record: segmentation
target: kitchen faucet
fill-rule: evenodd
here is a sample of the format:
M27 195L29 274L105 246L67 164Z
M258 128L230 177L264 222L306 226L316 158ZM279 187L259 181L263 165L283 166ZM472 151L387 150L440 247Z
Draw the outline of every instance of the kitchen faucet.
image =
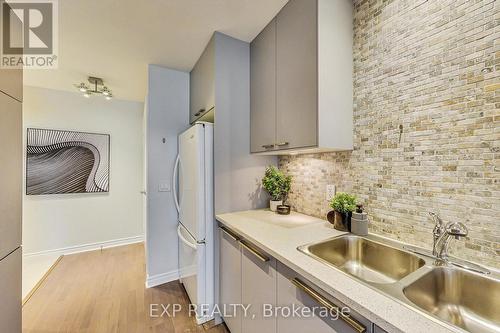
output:
M452 237L459 239L464 237L468 235L468 230L464 224L460 222L450 222L445 225L440 217L435 213L431 212L429 213L434 222L435 222L435 226L433 230L433 256L439 259L444 261L448 261L448 248Z
M404 246L407 250L432 258L437 259L436 264L451 264L465 269L483 274L490 274L491 272L486 268L480 265L461 259L453 257L449 259L448 252L449 244L452 238L458 239L468 236L468 229L463 223L457 222L450 222L446 224L443 221L436 213L431 212L429 213L435 224L433 231L433 247L432 254L426 250L411 246Z

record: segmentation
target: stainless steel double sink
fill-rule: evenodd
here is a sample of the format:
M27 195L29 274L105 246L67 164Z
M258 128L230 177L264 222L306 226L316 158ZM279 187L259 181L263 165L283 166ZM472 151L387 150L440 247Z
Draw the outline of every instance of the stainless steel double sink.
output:
M371 235L363 237L348 234L314 243L300 246L298 250L324 263L352 276L371 287L389 295L410 307L419 309L433 316L473 333L494 332L500 332L500 279L496 274L486 275L477 273L447 265L439 266L440 262L435 259L406 251L400 243Z

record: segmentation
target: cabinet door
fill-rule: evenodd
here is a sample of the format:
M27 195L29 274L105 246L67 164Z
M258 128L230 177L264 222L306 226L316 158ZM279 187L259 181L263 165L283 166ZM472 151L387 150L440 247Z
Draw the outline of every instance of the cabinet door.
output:
M23 152L22 141L22 103L0 92L0 164L1 168L0 177L0 183L1 187L0 196L0 258L2 258L16 248L21 244L22 206L22 173L23 167L22 156Z
M214 75L215 67L215 41L213 37L206 47L190 74L190 122L192 123L214 107L215 103L215 79Z
M220 230L220 256L219 260L220 302L221 312L223 310L224 320L231 333L241 333L241 320L240 311L233 311L234 309L233 305L237 304L241 304L241 253L238 241L230 234L221 229Z
M315 146L319 143L317 137L318 109L318 92L317 13L317 1L290 0L277 16L276 31L277 101L277 144L280 149L287 149Z
M304 332L327 333L359 333L359 331L341 319L337 319L334 317L321 312L320 308L323 305L302 289L296 286L291 280L298 279L303 282L305 286L309 287L322 297L333 303L341 309L343 305L331 297L324 294L306 280L302 278L289 268L278 262L277 289L277 306L292 309L294 305L298 310L299 316L295 315L288 315L288 311L284 311L280 312L277 318L277 333L300 333ZM367 333L372 331L371 322L350 310L350 315L361 325L359 328L365 328ZM302 309L311 309L310 313Z
M274 316L264 317L263 306L270 305L274 306L276 303L276 260L265 255L251 246L250 247L242 246L242 301L243 305L251 305L247 313L243 318L242 327L242 333L254 333L258 332L267 333L276 333L276 319Z
M0 332L4 332L21 333L21 320L22 316L21 293L22 295L21 284L22 279L21 276L21 261L21 248L18 249L0 261L0 293L2 301L0 303Z
M274 149L274 144L276 140L276 19L273 19L255 39L251 42L250 49L250 93L251 97L250 101L251 111L250 115L251 129L251 152L261 152Z

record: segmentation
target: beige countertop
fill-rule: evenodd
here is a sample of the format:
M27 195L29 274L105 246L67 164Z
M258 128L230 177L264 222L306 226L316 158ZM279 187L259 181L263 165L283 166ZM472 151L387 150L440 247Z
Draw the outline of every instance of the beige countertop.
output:
M326 265L298 251L298 246L345 234L333 229L329 223L323 220L294 212L287 216L279 215L268 210L253 210L217 215L217 220L247 239L287 266L299 273L322 289L376 324L389 332L430 332L434 333L447 332L464 332L464 331L427 315L420 311L412 309L387 295L370 287L341 271Z

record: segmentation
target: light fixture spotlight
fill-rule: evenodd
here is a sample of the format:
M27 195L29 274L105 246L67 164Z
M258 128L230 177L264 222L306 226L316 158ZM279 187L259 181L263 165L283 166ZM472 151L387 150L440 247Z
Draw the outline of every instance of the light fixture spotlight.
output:
M104 82L101 78L93 77L88 77L88 80L91 86L93 86L93 89L88 87L85 83L76 84L75 87L81 92L82 92L84 97L89 98L92 94L96 94L104 96L107 100L111 100L113 96L111 91L108 87L104 86Z
M81 84L77 86L79 90L79 91L84 93L87 92L88 88L84 83L81 83Z

